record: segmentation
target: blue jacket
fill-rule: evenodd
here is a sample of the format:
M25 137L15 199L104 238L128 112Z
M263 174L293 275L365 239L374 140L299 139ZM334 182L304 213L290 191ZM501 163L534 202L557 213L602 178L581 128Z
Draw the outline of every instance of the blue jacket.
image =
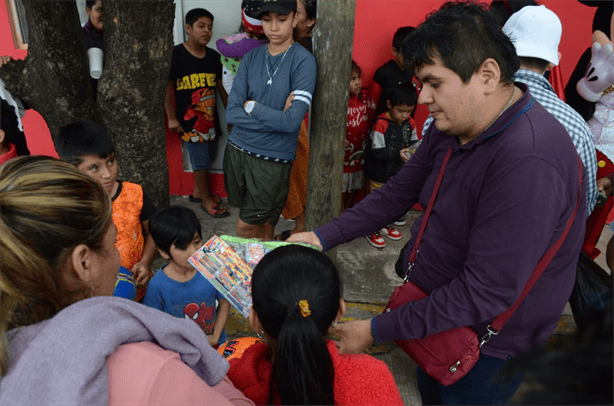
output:
M241 148L252 153L285 160L292 160L295 156L300 124L309 108L316 83L316 59L298 43L294 43L287 52L272 57L267 53L268 46L262 46L251 51L242 59L229 97L225 120L234 126L229 137L229 141ZM245 112L243 106L248 99L258 102L251 116ZM284 112L285 102L291 92L295 92L291 108ZM271 85L267 84L272 75Z

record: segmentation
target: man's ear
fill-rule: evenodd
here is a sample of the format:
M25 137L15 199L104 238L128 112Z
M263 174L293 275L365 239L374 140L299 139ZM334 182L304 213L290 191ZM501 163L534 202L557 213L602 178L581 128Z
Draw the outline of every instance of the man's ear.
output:
M334 322L339 322L345 314L346 310L345 302L343 298L340 298L339 306L339 310L336 317L335 316Z
M486 58L482 63L475 74L478 75L478 79L483 86L485 94L490 94L494 92L497 88L501 79L501 70L499 65L494 58Z
M6 136L5 132L1 129L0 130L0 144L1 146L4 142Z
M392 105L390 101L388 99L386 102L386 107L387 105L388 110L391 110L392 109Z
M553 63L549 63L546 68L545 71L550 71L555 65Z
M310 18L312 19L308 19L307 22L308 27L314 27L312 26L316 23L316 19L314 18Z
M69 269L72 269L80 281L89 284L92 279L93 253L90 247L84 244L80 244L74 248L69 258Z

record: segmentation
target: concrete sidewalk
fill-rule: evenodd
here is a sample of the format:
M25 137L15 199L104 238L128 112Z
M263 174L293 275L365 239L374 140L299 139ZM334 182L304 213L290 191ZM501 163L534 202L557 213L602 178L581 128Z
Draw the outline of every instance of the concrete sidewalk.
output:
M394 265L403 246L408 241L411 223L422 213L412 210L406 215L407 225L396 228L404 235L400 241L392 241L386 238L387 247L380 249L374 248L363 237L337 248L337 265L343 281L343 295L347 305L346 315L342 321L367 319L381 313L395 287L401 285L403 281L394 273ZM393 374L404 401L405 405L420 405L421 401L417 388L416 377L416 364L392 342L371 347L366 351L387 364ZM236 235L236 224L239 209L228 207L225 198L222 204L232 215L222 219L214 219L198 208L200 204L190 203L186 197L171 196L171 204L179 204L193 209L201 221L204 240L214 235ZM246 320L232 308L231 315L226 326L226 331L229 338L254 335ZM567 305L559 323L554 339L568 336L575 331L575 326L569 305ZM613 232L606 226L598 245L603 254L596 260L603 268L607 269L605 262L605 247ZM280 219L276 229L276 235L285 230L294 228L293 222ZM526 389L522 385L516 395L520 394Z

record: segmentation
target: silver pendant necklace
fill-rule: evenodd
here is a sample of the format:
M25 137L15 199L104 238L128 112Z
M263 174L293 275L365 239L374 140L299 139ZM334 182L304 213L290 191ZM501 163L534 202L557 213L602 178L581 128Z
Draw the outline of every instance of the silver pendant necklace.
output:
M269 70L268 61L269 49L267 44L267 51L265 57L265 61L266 71L269 78L268 82L267 80L267 85L271 85L274 77L282 63L288 53L288 52L293 44L291 44L285 52L280 62L274 72L272 76L271 75Z

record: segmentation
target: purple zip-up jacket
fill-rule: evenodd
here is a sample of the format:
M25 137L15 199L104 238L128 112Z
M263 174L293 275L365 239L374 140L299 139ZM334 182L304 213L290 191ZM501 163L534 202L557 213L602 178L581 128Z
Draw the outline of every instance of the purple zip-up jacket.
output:
M376 316L372 324L372 331L377 342L419 338L462 326L471 326L482 338L490 321L513 305L540 258L560 237L578 199L579 178L578 155L564 127L533 98L524 84L515 84L526 93L489 128L474 140L461 147L455 138L430 127L417 151L397 175L354 207L315 231L326 249L369 234L393 222L417 202L426 208L448 147L453 151L419 249L419 254L409 277L430 296L422 300L408 303L388 313ZM520 306L498 334L482 347L481 353L503 359L517 355L534 345L544 343L554 330L574 285L577 263L585 231L586 199L581 199L575 221L559 252ZM412 224L409 247L413 247L423 216ZM586 190L586 173L582 165L582 191Z

